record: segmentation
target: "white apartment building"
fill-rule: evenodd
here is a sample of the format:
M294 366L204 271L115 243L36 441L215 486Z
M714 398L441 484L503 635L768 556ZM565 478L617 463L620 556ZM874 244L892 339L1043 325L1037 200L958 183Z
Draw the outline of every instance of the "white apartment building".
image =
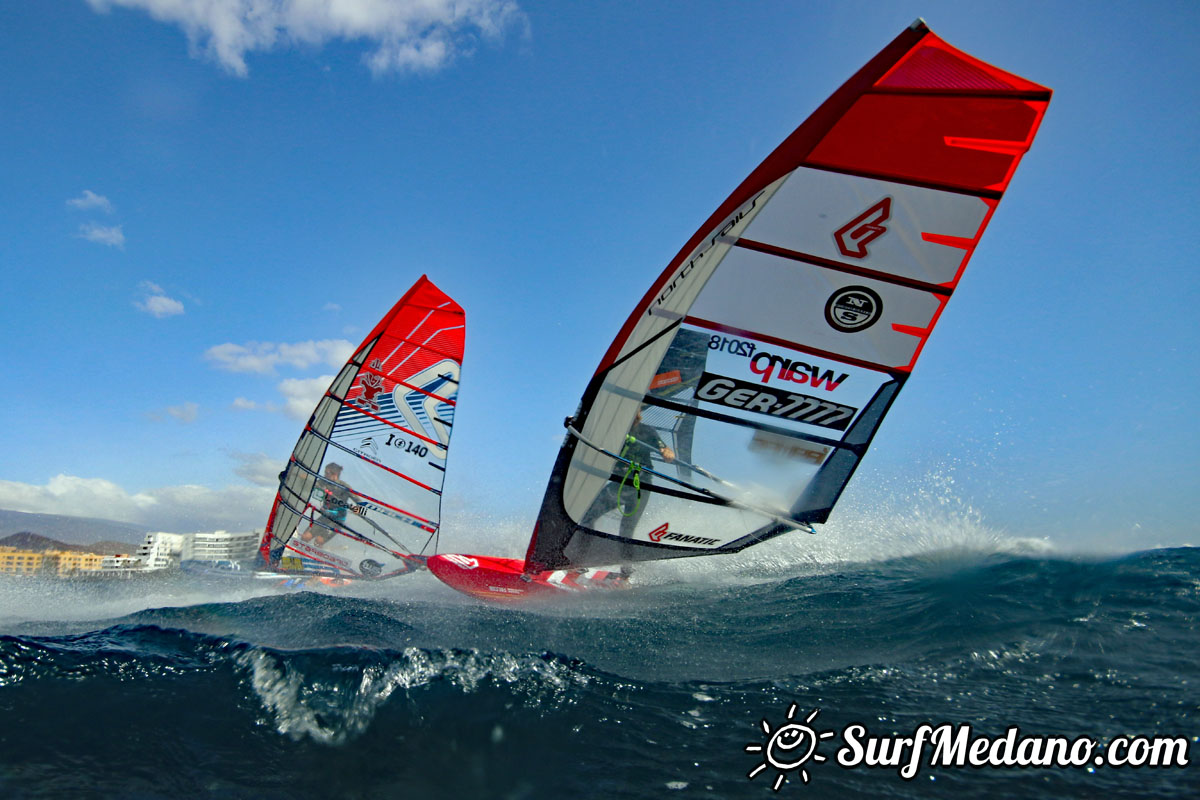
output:
M155 570L166 569L178 566L180 561L185 539L183 534L160 532L147 533L146 539L136 552L136 556L140 560L142 568L146 570Z
M182 546L181 561L199 561L204 562L230 561L251 562L256 556L261 535L252 531L242 533L220 530L212 532L201 532L184 535Z
M139 569L141 562L136 556L124 555L107 555L101 560L99 572L102 574L113 573L127 573Z

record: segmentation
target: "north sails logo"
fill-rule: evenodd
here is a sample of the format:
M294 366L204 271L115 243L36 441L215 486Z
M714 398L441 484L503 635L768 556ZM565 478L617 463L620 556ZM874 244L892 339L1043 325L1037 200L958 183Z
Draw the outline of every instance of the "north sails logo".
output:
M840 252L845 256L860 259L868 256L867 245L888 230L882 223L890 218L891 196L883 198L835 232L834 238Z
M840 289L832 294L827 302L825 309L826 320L830 326L841 332L852 333L867 329L880 319L883 309L883 303L879 294L870 288L863 286L851 286Z

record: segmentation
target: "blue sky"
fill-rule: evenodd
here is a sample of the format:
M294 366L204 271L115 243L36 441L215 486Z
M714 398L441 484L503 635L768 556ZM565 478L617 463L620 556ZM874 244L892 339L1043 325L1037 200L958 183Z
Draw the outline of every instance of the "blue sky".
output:
M919 15L955 47L1056 90L1047 117L954 297L845 500L857 508L949 501L974 508L992 528L1069 544L1139 547L1195 541L1200 502L1195 305L1200 299L1191 195L1196 187L1200 8L1193 3L790 2L562 3L492 0L447 4L345 0L314 16L289 3L243 0L241 7L276 9L250 23L211 2L183 17L158 0L68 0L0 4L0 227L5 369L0 374L0 508L123 519L173 531L262 526L277 473L334 366L422 272L467 309L467 352L446 490L448 511L533 518L568 415L621 321L679 247L749 171L848 76Z

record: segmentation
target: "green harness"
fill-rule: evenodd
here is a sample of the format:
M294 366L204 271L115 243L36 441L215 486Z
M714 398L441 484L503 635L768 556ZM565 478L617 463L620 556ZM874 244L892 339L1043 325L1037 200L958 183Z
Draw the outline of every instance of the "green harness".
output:
M632 461L627 461L627 467L617 491L617 498L618 507L624 517L632 517L638 510L642 501L640 489L640 479L641 465ZM621 501L621 493L627 480L632 476L631 484L637 493L635 505L630 511L626 512ZM625 458L630 446L637 444L637 438L630 434L626 438L626 442L620 457Z

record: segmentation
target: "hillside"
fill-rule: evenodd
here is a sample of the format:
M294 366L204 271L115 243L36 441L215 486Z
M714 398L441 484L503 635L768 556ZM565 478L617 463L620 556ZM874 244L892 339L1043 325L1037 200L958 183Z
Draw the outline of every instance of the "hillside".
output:
M51 550L59 550L96 553L104 555L121 554L130 554L136 549L126 542L102 541L86 544L71 544L27 531L23 531L0 538L0 546L14 547L19 549L40 552Z
M149 529L143 526L109 520L58 515L29 513L0 509L0 537L15 533L32 533L68 544L89 545L94 542L118 543L128 550L141 543Z

